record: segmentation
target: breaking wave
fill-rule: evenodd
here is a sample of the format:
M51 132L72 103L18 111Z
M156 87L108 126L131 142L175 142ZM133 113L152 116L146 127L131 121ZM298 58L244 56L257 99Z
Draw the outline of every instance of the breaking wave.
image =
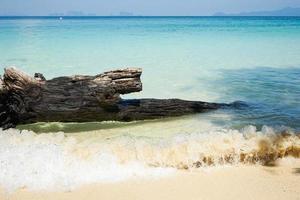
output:
M194 133L177 134L166 138L125 135L119 135L115 137L89 137L79 139L73 135L68 135L62 132L37 134L30 131L21 131L14 129L6 131L0 131L0 184L8 190L14 190L19 188L38 189L71 189L83 184L111 181L118 181L136 177L153 178L169 175L180 169L190 169L224 165L251 164L274 165L278 159L288 157L300 158L300 136L291 131L278 131L265 126L258 132L254 126L247 126L241 130L223 129Z

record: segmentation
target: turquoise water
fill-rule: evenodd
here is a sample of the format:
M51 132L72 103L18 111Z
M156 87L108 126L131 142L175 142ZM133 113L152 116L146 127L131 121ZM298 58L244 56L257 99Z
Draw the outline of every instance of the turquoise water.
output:
M107 70L131 66L143 68L143 75L142 79L144 86L143 92L127 96L127 98L144 97L196 99L205 101L228 102L239 100L247 103L249 107L236 112L229 111L230 115L234 116L234 120L219 122L239 127L249 124L260 126L264 124L278 126L282 125L299 129L300 123L300 18L294 17L129 17L117 17L65 18L61 21L57 18L42 17L38 18L2 18L0 20L0 68L12 65L17 66L28 73L41 72L48 78L62 75L83 74L95 74Z
M4 131L0 130L0 185L9 191L13 191L19 188L51 190L69 190L82 185L103 182L119 181L130 178L157 178L171 175L178 169L182 169L251 163L268 164L270 160L275 162L283 157L292 156L299 158L300 138L296 133L300 130L300 18L286 17L132 17L115 17L65 18L63 20L53 17L26 18L22 17L0 17L0 68L14 65L31 74L41 72L49 79L57 76L79 74L96 74L108 70L130 66L143 68L143 92L124 96L124 98L141 98L145 97L166 98L175 98L220 102L244 101L239 108L219 110L212 112L170 119L124 123L117 122L67 123L41 123L19 127L22 131L15 129ZM277 134L284 130L291 134L283 136Z

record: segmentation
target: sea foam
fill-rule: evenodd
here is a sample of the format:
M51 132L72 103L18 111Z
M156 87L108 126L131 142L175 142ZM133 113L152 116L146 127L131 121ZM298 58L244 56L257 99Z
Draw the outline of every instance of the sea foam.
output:
M193 133L178 134L164 138L126 135L120 135L112 138L102 137L95 139L95 137L89 137L79 139L75 136L65 134L62 132L37 134L33 132L13 129L6 131L1 131L0 136L0 185L9 191L13 191L20 188L26 188L32 190L55 190L59 189L70 190L81 185L95 183L120 181L132 178L155 178L172 174L178 170L227 165L248 164L261 164L265 165L274 164L277 160L287 157L300 158L300 136L288 131L279 133L268 127L264 126L260 132L253 126L248 126L241 130L225 129Z
M145 168L142 164L133 161L129 162L124 165L119 164L118 158L104 148L93 147L93 144L80 144L73 138L65 137L64 133L46 134L35 135L35 133L27 131L10 130L0 133L0 185L9 191L13 191L17 189L24 188L32 190L69 190L84 184L89 184L97 182L107 182L120 181L128 178L141 177L147 177L154 178L169 174L173 169L151 168Z

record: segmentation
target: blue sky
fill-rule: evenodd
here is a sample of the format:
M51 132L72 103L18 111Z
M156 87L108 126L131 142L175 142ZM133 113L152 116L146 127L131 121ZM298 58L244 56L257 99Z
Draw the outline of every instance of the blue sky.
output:
M50 13L65 13L69 11L81 11L85 13L93 13L99 15L106 15L117 14L122 11L129 12L139 15L210 15L216 12L223 12L232 13L248 11L275 10L285 7L300 7L300 0L0 0L0 15L47 15Z

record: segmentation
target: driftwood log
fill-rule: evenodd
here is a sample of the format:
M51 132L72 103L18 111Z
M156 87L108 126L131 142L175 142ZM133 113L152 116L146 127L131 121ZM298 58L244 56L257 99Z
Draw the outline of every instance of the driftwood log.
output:
M3 80L0 76L0 127L4 129L10 128L20 124L39 122L52 122L56 121L65 122L76 122L105 121L109 120L124 121L140 120L183 115L216 109L229 104L224 104L210 103L198 101L188 101L177 99L138 99L124 100L120 98L120 94L125 94L133 92L138 92L142 90L142 84L140 78L142 70L138 68L133 68L106 72L95 76L83 76L79 75L68 77L58 77L47 81L42 74L37 73L32 77L22 72L15 68L6 68L3 76Z

